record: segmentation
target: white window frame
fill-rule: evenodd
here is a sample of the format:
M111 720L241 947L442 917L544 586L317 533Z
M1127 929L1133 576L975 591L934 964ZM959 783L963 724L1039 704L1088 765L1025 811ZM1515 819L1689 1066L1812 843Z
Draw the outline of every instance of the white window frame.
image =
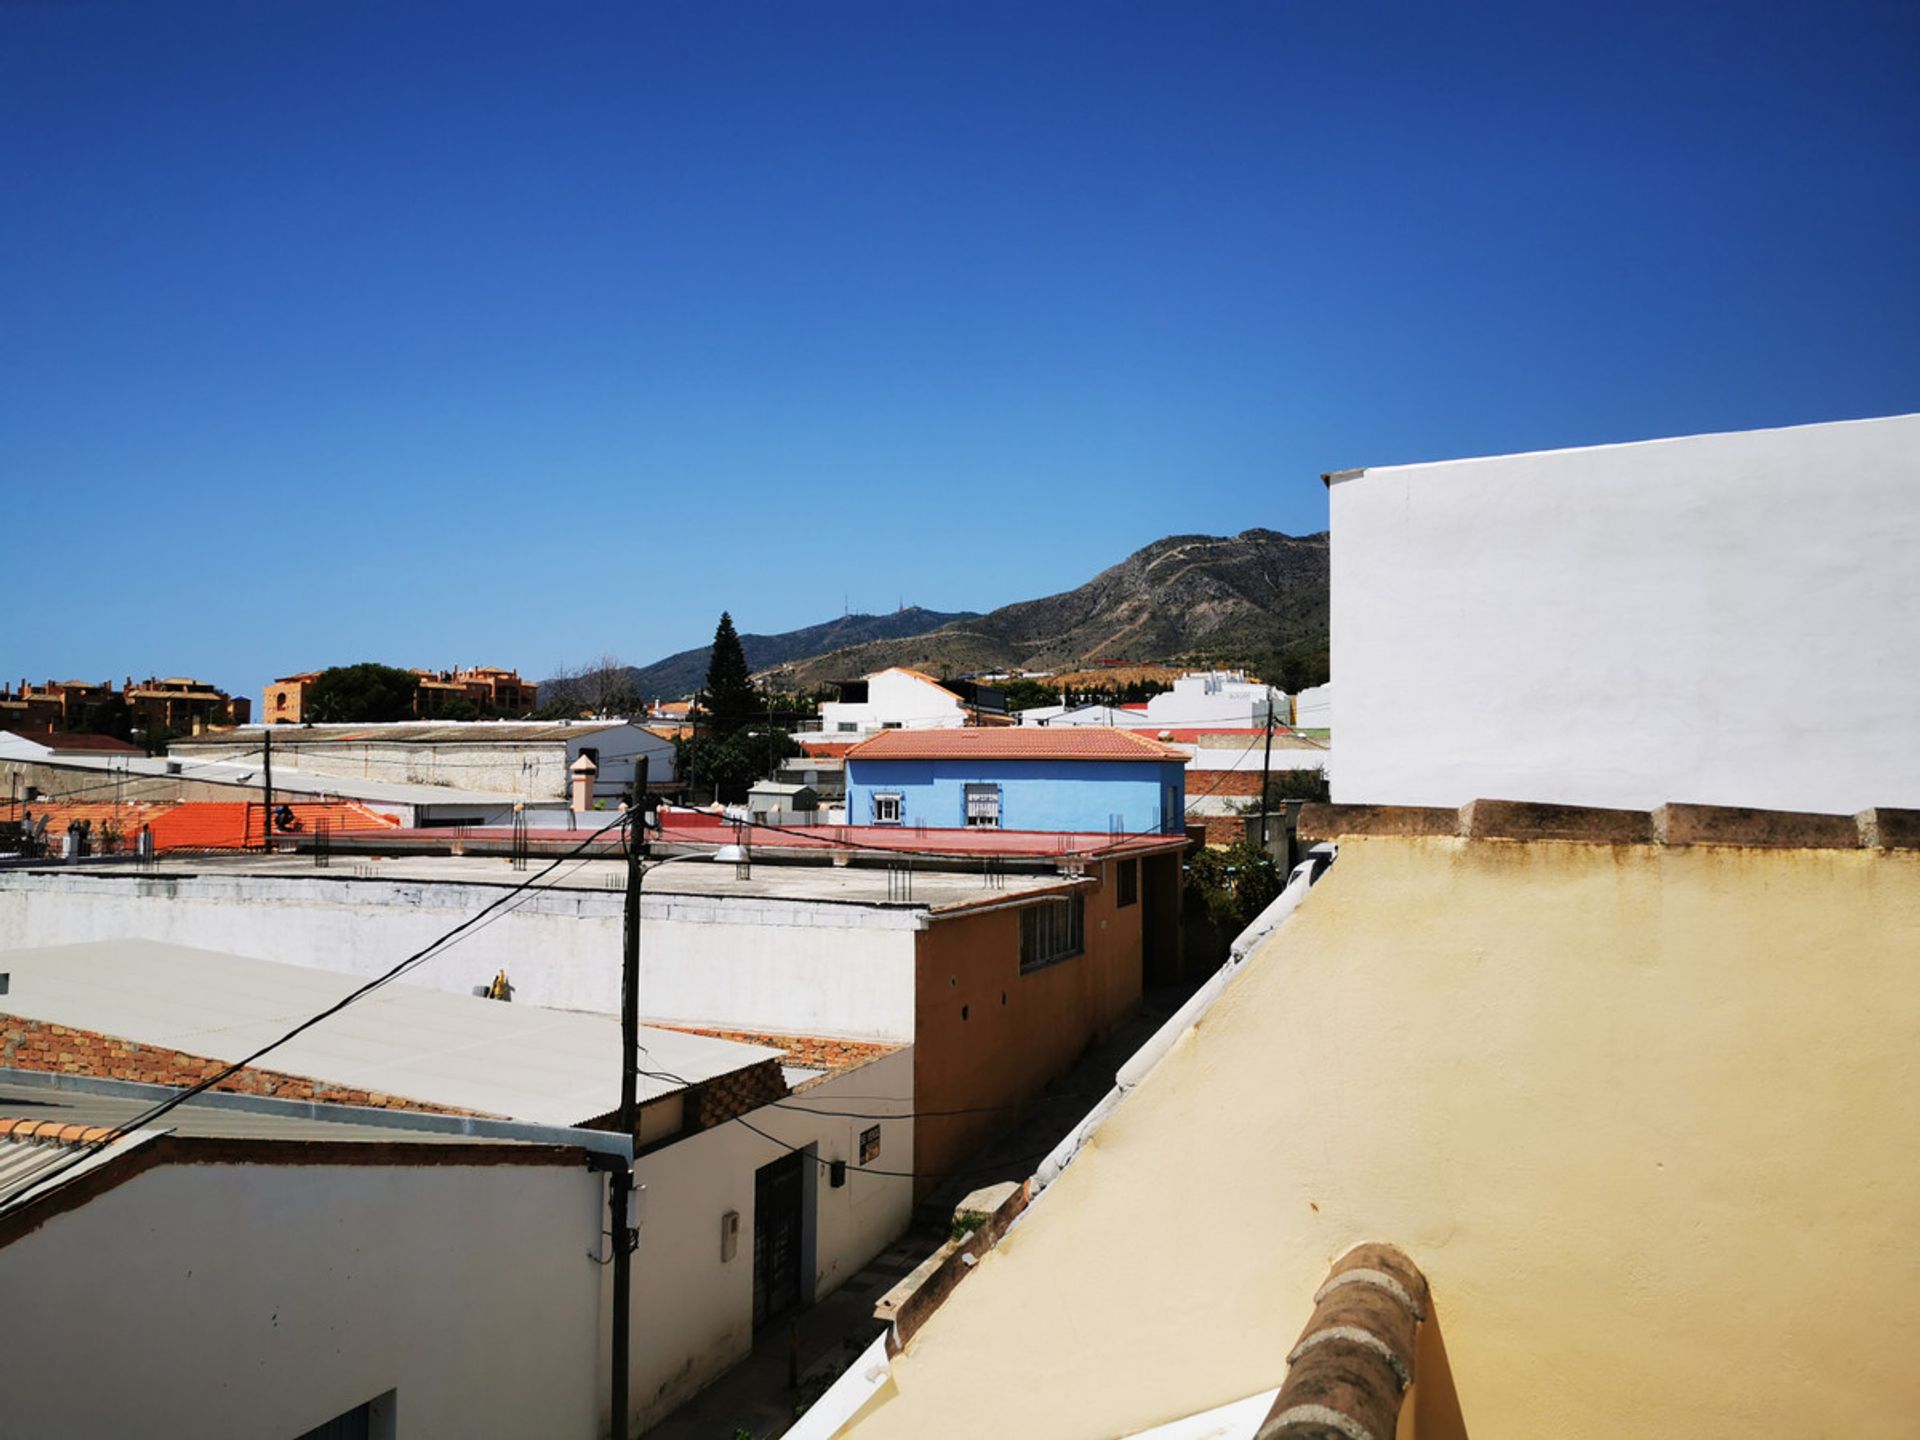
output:
M875 791L870 794L871 820L875 825L898 825L904 823L904 793L896 791Z

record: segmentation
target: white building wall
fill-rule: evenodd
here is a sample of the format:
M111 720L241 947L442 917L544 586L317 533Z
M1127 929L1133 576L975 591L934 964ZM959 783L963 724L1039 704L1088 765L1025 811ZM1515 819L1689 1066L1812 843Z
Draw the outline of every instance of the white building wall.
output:
M1293 700L1293 725L1299 729L1332 728L1332 682L1303 690Z
M845 733L841 726L851 724L861 733L893 725L908 728L960 727L966 723L967 710L958 697L941 686L901 669L889 669L867 677L868 699L865 703L827 702L821 705L822 735Z
M1635 808L1679 801L1846 813L1872 806L1920 806L1920 486L1920 414L1891 418L1372 470L1331 480L1332 648L1343 699L1335 800L1455 806L1481 796Z
M569 766L586 749L597 751L596 797L612 801L625 796L632 784L635 756L649 756L649 781L673 780L674 744L632 723L595 728L584 724L576 736L538 741L483 740L441 744L378 738L377 727L368 727L373 736L363 741L301 744L299 729L275 731L275 752L280 762L305 778L326 777L412 784L561 801L569 796ZM258 761L261 747L255 742L222 744L200 741L171 748L169 756L187 766L222 759Z
M603 1226L604 1182L581 1166L317 1166L164 1164L115 1187L0 1249L0 1287L7 1319L0 1349L0 1434L10 1437L294 1436L393 1389L400 1436L513 1437L535 1435L594 1440L603 1408L600 1273L586 1252Z
M913 1038L916 912L792 901L680 897L658 892L643 897L642 1010L649 1021L900 1042ZM476 912L506 888L471 884L220 876L152 877L17 872L0 876L0 949L138 937L370 976L381 972ZM407 974L410 982L468 995L506 969L518 1002L615 1014L619 1007L623 899L619 891L539 891Z
M1159 726L1265 726L1270 713L1277 718L1284 715L1284 695L1271 687L1247 680L1238 672L1208 672L1183 675L1176 680L1171 690L1149 697L1143 723Z
M644 1193L635 1293L655 1300L635 1306L633 1340L636 1421L650 1424L751 1352L755 1169L780 1158L783 1146L731 1121L639 1159L635 1169ZM832 1189L823 1165L809 1164L816 1242L812 1268L813 1298L825 1297L905 1231L912 1215L912 1180L859 1172L858 1132L876 1122L883 1128L876 1169L912 1170L912 1051L904 1049L858 1069L825 1079L780 1106L764 1106L744 1118L787 1146L810 1146L818 1160L846 1159L850 1167L844 1187ZM739 1214L738 1248L730 1262L721 1260L721 1219L729 1210ZM789 1106L899 1116L881 1121L816 1115Z

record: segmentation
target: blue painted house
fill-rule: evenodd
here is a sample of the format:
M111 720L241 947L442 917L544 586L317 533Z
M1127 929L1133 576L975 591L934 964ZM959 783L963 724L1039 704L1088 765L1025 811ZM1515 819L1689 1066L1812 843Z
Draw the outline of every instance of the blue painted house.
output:
M1136 834L1179 834L1184 827L1186 753L1132 732L1094 727L890 729L854 746L846 755L848 823L944 828L989 827L1014 830Z

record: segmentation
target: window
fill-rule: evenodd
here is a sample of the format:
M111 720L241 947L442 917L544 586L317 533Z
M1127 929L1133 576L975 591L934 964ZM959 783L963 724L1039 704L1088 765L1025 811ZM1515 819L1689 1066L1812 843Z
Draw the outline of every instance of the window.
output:
M1001 793L998 784L968 783L964 785L964 822L967 827L980 827L997 828L1000 822Z
M881 729L899 729L903 728L903 722L897 721L883 721Z
M1117 907L1128 907L1138 902L1138 859L1129 859L1117 863Z
M1020 968L1022 973L1029 973L1079 954L1083 947L1084 917L1084 897L1077 894L1065 899L1049 901L1020 910Z
M903 796L897 792L876 792L871 796L872 818L874 824L898 824L902 822L903 804Z
M840 721L836 725L836 729L838 733L853 733L858 731L859 727L858 722Z

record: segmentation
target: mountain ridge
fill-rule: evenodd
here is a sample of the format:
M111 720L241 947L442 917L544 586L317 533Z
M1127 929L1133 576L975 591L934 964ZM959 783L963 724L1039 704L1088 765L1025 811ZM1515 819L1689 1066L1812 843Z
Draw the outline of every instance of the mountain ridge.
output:
M1109 661L1243 660L1325 648L1329 608L1327 532L1298 537L1256 527L1232 536L1174 535L1154 541L1075 588L956 620L918 635L879 639L770 667L761 677L781 688L808 689L894 665L907 665L940 673L1066 669Z

